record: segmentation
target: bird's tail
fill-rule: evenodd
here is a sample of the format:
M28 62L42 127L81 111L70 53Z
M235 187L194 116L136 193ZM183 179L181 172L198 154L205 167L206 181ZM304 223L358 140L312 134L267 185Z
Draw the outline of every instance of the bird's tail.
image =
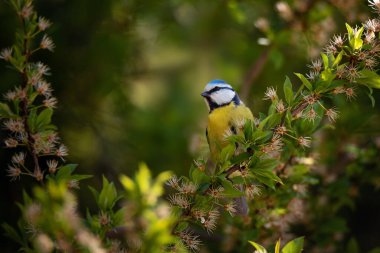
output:
M247 216L249 212L249 209L246 197L244 196L242 196L238 198L233 199L236 207L236 215L243 216ZM242 191L243 189L242 185L239 185L239 190Z

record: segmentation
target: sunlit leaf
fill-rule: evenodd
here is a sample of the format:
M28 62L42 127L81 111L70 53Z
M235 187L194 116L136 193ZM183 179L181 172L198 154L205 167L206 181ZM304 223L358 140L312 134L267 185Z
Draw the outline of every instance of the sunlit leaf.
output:
M124 175L121 175L120 178L120 180L122 184L127 191L132 192L134 191L136 187L134 181L130 178Z
M287 243L283 248L281 252L282 253L301 253L303 249L304 239L304 237L299 237Z
M291 81L290 80L288 76L287 75L283 86L284 89L285 99L288 104L291 104L293 102L294 98L293 90Z
M258 253L267 253L267 251L264 247L259 244L256 243L252 241L249 241L250 244L254 246L257 252Z
M304 75L299 73L295 73L296 76L302 81L303 85L305 85L306 88L311 91L313 90L313 87L309 80L308 81Z

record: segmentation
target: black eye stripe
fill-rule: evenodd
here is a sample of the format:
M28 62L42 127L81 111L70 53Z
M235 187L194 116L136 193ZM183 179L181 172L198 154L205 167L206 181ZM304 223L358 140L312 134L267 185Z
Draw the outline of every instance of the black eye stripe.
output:
M213 88L209 91L207 92L210 94L211 94L217 91L225 89L223 90L230 90L234 91L232 88L228 87L221 87L217 86Z

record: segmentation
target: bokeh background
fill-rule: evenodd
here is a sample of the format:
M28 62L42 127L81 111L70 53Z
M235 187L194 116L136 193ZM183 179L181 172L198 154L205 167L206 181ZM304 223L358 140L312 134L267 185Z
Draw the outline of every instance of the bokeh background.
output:
M165 169L185 176L193 159L207 152L204 130L208 111L200 95L205 84L212 79L224 79L235 87L256 115L261 111L265 111L268 105L262 98L267 85L281 88L286 74L296 83L293 72L307 72L307 64L318 55L334 33L344 33L344 23L356 24L374 15L364 0L292 0L279 2L271 0L234 0L212 1L190 0L145 1L131 0L40 0L35 2L38 12L53 22L50 33L56 45L54 54L43 52L33 56L51 66L51 75L48 79L53 85L60 104L54 117L64 143L70 148L69 162L78 163L80 173L96 174L88 183L98 185L103 174L116 182L120 173L132 175L140 162L146 162L155 175ZM310 226L302 230L310 244L325 249L317 252L345 252L346 245L357 243L361 253L380 245L380 170L380 92L375 90L374 96L378 102L373 108L364 90L358 90L358 96L353 103L337 98L341 117L334 129L328 127L319 133L316 139L319 166L315 166L322 184L312 190L316 203L324 202L316 208ZM30 183L27 178L11 183L6 176L7 151L3 149L0 154L1 163L0 180L0 220L13 223L18 214L15 202L20 200L21 186ZM0 1L0 48L12 45L18 21L7 1ZM1 94L19 82L17 75L0 62ZM82 207L93 205L88 197L89 191L85 185L79 192ZM14 246L2 236L0 247L5 252L13 252Z

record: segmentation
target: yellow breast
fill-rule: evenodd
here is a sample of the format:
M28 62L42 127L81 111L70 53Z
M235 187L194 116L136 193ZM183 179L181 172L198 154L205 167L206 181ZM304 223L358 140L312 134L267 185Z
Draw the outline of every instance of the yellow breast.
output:
M249 108L244 105L245 104L235 105L233 102L228 105L214 109L208 116L208 123L207 130L209 146L210 146L211 157L214 162L218 161L218 157L221 151L228 143L226 140L226 137L231 129L234 129L238 134L241 130L241 126L244 126L244 122L247 120L253 120L253 115Z

